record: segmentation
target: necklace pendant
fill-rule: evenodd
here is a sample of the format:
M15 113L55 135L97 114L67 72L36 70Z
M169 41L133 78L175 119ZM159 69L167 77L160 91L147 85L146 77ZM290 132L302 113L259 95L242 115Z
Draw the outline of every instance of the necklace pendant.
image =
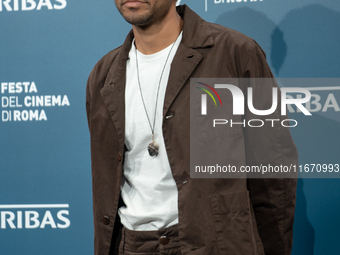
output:
M148 149L149 155L152 157L154 157L158 156L159 150L159 145L154 141L152 142L148 145Z

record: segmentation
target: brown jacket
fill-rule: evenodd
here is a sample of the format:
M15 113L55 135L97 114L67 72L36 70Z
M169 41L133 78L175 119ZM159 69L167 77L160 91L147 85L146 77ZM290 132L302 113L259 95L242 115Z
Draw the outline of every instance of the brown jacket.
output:
M296 179L191 179L189 170L190 158L190 137L189 86L191 77L273 77L265 59L265 55L255 41L236 31L203 20L186 6L179 6L178 11L184 20L183 37L173 61L164 102L163 117L163 133L167 152L173 175L178 188L179 230L182 255L222 255L255 254L286 255L291 253L296 189ZM110 52L99 61L90 74L87 86L86 104L91 140L91 147L93 190L93 203L95 242L95 255L113 254L119 235L120 223L116 213L120 202L120 182L123 170L125 118L125 75L126 63L133 36L131 31L122 46ZM287 128L269 129L265 128L251 129L245 128L240 134L228 136L231 147L226 153L231 162L236 158L249 166L263 161L275 164L297 164L297 151ZM259 102L272 100L269 93L269 99L262 98ZM172 118L165 117L173 114Z

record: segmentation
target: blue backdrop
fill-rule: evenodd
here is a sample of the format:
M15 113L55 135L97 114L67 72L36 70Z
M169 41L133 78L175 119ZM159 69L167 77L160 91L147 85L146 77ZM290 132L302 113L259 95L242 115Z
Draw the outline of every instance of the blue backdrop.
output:
M89 138L85 110L85 88L88 75L97 61L110 50L122 44L130 28L117 11L113 0L92 1L88 0L0 0L0 95L1 101L0 144L0 254L10 255L23 254L27 255L40 254L58 255L93 254L93 240ZM186 4L205 19L240 31L255 39L267 54L267 59L276 77L303 78L340 78L340 4L337 0L182 0L180 4ZM339 254L340 204L337 197L340 190L340 179L299 179L298 186L293 255L332 255ZM336 90L321 90L312 92L315 102L312 117L307 117L293 109L289 116L299 121L299 125L291 130L299 151L300 163L309 163L331 164L340 163L339 131L340 123L340 92ZM332 97L332 107L325 107L328 97Z

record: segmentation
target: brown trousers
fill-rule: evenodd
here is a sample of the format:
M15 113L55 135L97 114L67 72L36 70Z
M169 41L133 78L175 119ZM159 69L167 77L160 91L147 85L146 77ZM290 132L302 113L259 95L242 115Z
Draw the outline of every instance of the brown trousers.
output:
M181 255L179 238L177 225L175 225L164 229L153 231L135 231L129 230L123 227L122 230L122 236L119 248L119 255Z

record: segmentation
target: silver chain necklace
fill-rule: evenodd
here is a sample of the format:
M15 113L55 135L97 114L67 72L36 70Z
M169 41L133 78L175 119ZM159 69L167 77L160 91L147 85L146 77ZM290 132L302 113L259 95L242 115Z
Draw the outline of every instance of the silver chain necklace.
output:
M154 133L156 118L157 107L158 101L158 97L160 86L165 68L172 50L178 39L180 34L179 34L175 41L172 45L170 50L168 54L164 65L161 73L157 91L155 108L154 115L154 121L152 126L151 123L146 107L141 87L139 75L138 59L137 54L137 48L135 47L136 62L137 72L138 83L141 96L144 108L145 111L148 119L149 124L152 134L152 141L148 146L147 148L150 156L154 157L158 156L159 152L159 146L155 141L154 137Z

